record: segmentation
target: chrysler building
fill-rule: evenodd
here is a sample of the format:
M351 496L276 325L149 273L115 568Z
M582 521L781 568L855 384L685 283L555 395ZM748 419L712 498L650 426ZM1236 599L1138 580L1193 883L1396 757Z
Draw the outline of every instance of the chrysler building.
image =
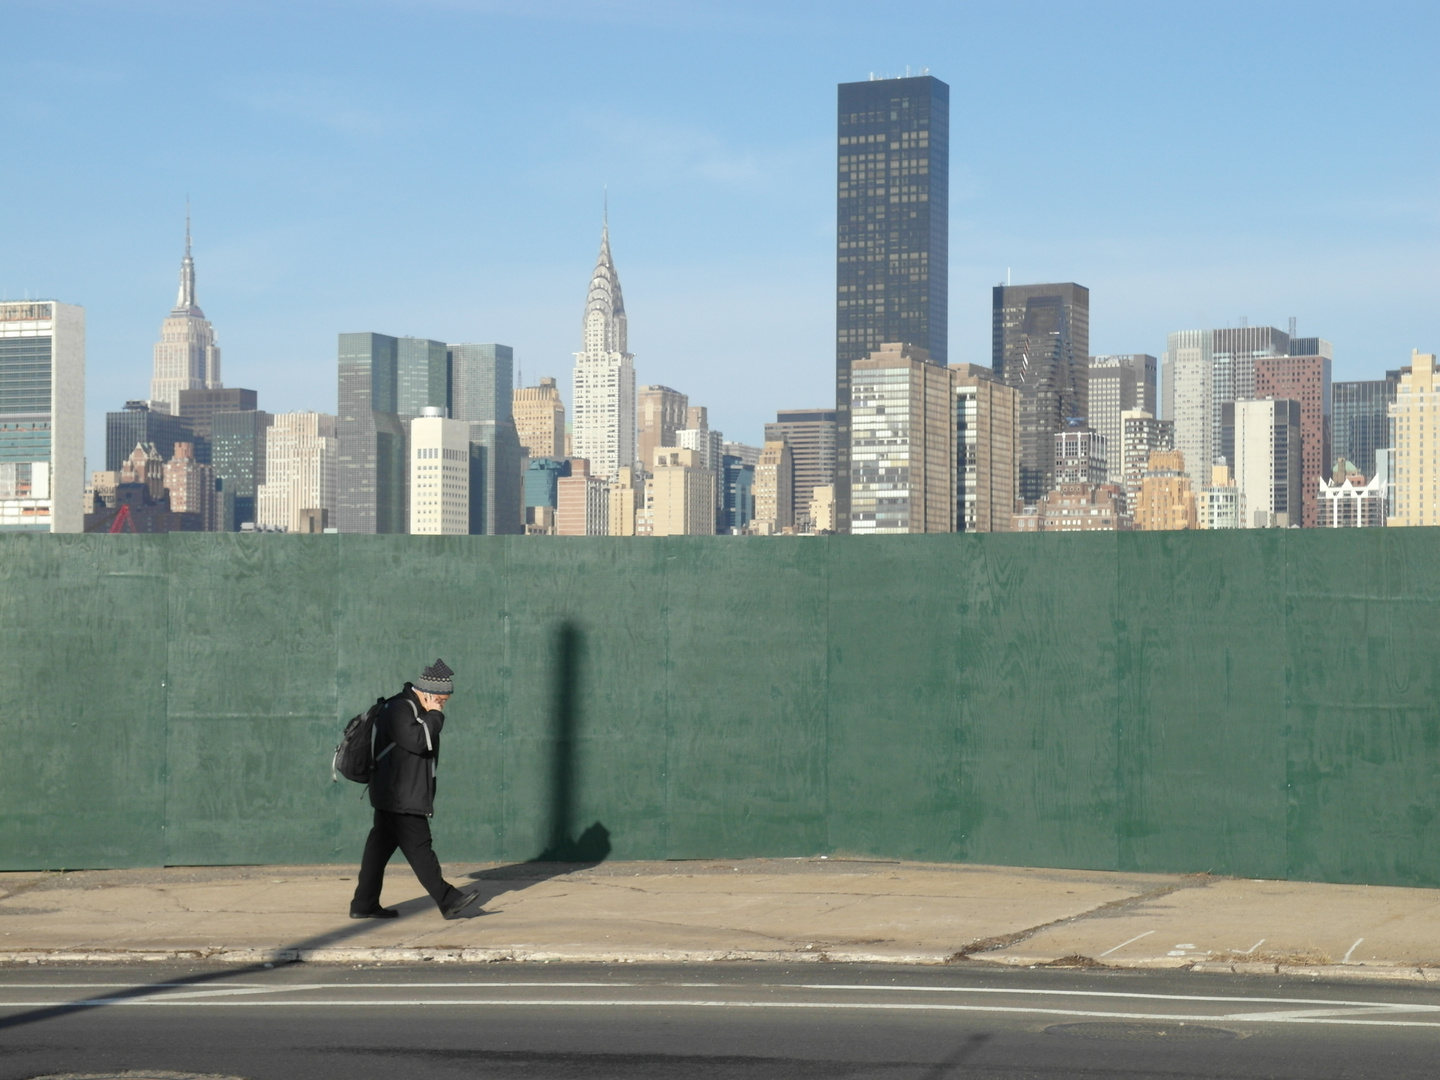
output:
M589 460L591 475L614 481L622 468L636 464L636 389L633 356L627 352L626 316L620 282L609 250L608 215L602 231L601 247L589 287L584 315L582 351L577 353L573 376L573 455Z
M220 372L220 350L216 342L213 328L196 302L194 261L191 252L190 221L187 211L185 253L182 262L177 303L162 325L161 338L154 348L154 363L150 397L156 408L162 407L171 414L179 414L179 392L183 390L222 388Z

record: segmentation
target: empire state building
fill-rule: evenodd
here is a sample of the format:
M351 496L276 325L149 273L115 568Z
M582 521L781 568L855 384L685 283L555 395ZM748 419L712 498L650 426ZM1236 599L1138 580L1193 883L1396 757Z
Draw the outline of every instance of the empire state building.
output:
M179 414L179 393L184 390L213 389L222 387L220 372L221 355L212 325L196 302L195 271L191 250L190 225L187 213L185 253L182 261L177 303L162 325L160 341L154 346L154 362L150 396L154 406L175 414Z

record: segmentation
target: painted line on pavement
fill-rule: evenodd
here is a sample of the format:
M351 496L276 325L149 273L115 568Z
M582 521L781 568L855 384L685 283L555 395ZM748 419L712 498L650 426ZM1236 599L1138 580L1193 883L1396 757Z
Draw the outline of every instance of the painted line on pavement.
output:
M1132 938L1108 950L1099 954L1100 959L1107 956L1126 946L1154 933L1156 931L1147 931Z
M1428 1028L1440 1030L1440 1022L1302 1014L1293 1012L1220 1014L1128 1012L934 1003L847 1002L843 1003L754 1001L635 999L596 1000L576 999L436 999L428 1000L406 999L358 1001L286 1001L260 1000L244 1001L188 1000L169 1004L165 999L95 999L67 1002L7 1002L1 1008L67 1008L78 1009L113 1006L136 1007L211 1008L385 1008L402 1007L663 1008L774 1009L1004 1014L1115 1020L1194 1022L1204 1024L1232 1022Z
M761 983L786 990L985 995L1106 999L1163 1002L1201 1002L1240 1006L1268 1004L1387 1011L1440 1012L1440 1005L1351 999L1218 995L1164 994L1135 992L1009 987L991 987L870 984ZM249 983L238 986L195 989L192 983L155 983L134 997L81 999L87 1003L129 1002L155 1004L203 996L242 994L277 994L322 991L363 991L381 989L483 989L631 989L642 988L721 989L725 983L687 981L671 983L635 982L444 981L428 982L385 981L379 982L279 984L269 985ZM0 995L7 989L132 989L133 983L0 984ZM0 1007L18 1007L19 1003L0 1001ZM180 989L182 993L166 993L171 989Z

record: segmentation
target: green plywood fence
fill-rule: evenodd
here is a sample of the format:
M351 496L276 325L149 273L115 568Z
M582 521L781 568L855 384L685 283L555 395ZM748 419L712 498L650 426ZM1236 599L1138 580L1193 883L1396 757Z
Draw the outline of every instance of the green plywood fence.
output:
M269 536L0 536L0 869L356 860L369 818L357 785L329 782L328 761L341 721L439 655L460 672L446 727L436 824L438 850L452 860L524 860L544 849L559 628L579 630L576 827L603 821L617 858L782 856L837 852L908 858L1440 886L1440 530L1384 530L786 539Z

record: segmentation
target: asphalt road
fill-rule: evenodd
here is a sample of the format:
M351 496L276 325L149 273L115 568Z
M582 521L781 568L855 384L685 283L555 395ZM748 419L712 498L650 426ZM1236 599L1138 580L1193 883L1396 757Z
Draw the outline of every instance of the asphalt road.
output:
M1428 1078L1440 1071L1440 991L1421 986L1330 983L1181 973L1009 970L967 965L921 968L715 964L683 966L516 965L341 968L312 965L265 968L11 966L0 969L0 1080L55 1074L217 1074L250 1080L408 1078L791 1078L1257 1078Z

